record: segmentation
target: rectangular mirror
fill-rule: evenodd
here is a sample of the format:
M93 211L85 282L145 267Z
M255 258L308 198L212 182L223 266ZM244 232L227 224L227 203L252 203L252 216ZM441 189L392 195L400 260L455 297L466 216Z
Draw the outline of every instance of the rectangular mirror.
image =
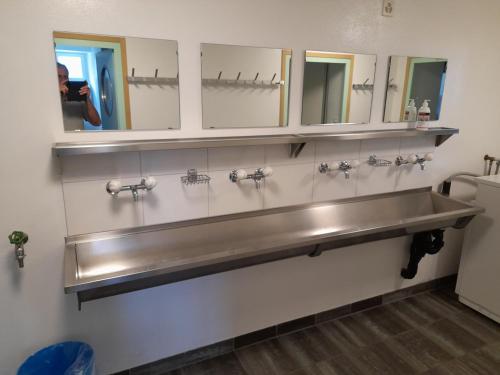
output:
M180 128L177 42L168 40L58 32L53 32L54 46L57 63L57 71L63 116L64 131L143 130L176 129Z
M328 125L341 123L346 124L364 124L370 122L376 64L376 55L356 54L338 52L306 51L305 55L301 125Z
M288 110L291 60L291 49L264 48L214 44L201 44L202 64L202 86L203 128L283 127L288 125Z
M447 66L447 60L440 58L432 58L397 56L391 56L389 62L389 66L384 117L384 122L413 122L423 115L420 119L426 121L434 121L439 120L443 97ZM425 101L429 105L424 105ZM424 110L420 111L423 106Z

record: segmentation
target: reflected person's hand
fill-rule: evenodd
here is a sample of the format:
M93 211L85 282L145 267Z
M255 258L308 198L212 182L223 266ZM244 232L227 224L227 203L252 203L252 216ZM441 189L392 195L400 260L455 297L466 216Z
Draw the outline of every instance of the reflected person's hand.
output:
M85 95L87 98L87 100L90 100L90 89L88 85L84 85L86 86L82 86L79 91L79 95Z
M67 85L65 84L69 81L65 80L67 81L61 82L59 84L59 90L60 92L63 96L67 94L69 90Z

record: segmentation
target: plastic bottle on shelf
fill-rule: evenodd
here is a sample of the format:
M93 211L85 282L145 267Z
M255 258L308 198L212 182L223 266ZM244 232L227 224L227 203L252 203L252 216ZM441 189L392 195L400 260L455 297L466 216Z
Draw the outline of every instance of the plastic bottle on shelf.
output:
M428 121L430 121L431 115L431 110L429 106L429 104L430 100L426 99L427 100L424 100L422 105L418 111L418 120L423 122Z
M406 108L404 117L404 121L406 121L413 122L417 120L417 109L415 103L415 99L410 99L409 102L408 106Z

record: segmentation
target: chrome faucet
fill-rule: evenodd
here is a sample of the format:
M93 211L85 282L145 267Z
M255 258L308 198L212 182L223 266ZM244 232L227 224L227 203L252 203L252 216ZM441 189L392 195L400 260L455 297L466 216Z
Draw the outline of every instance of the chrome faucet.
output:
M417 156L419 155L414 154L410 155L407 159L405 159L401 156L397 156L395 163L398 167L399 166L407 164L419 164L421 168L422 172L425 168L425 162L428 161L432 161L433 159L433 154L431 153L427 153L422 157Z
M140 184L130 185L122 185L121 180L110 180L106 185L106 191L114 197L118 196L119 192L124 191L131 191L134 201L138 201L139 195L138 190L145 190L150 191L156 186L157 182L154 177L148 177L146 178L142 178Z
M355 161L348 162L350 161L342 161L338 163L335 163L331 165L325 162L320 163L320 164L318 169L320 173L325 174L331 171L338 170L342 171L344 174L346 179L349 179L350 177L351 170L359 166L359 161L355 160Z
M266 167L262 168L257 168L253 174L248 174L245 170L241 169L236 169L231 171L229 177L230 181L234 183L247 179L253 179L255 183L257 190L260 190L261 186L261 182L267 177L270 177L273 173L272 167Z
M428 161L432 161L433 159L433 155L432 153L428 153L423 156L425 157L419 157L417 154L417 158L416 163L420 165L422 172L425 168L425 162Z
M25 233L21 231L13 231L8 237L11 244L15 245L15 256L19 266L19 268L23 268L24 266L24 259L26 256L24 248L24 246L28 241L28 235Z

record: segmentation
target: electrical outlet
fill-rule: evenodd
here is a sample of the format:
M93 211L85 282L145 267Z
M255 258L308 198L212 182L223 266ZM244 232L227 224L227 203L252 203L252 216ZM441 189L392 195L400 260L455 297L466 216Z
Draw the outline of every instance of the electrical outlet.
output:
M388 17L392 17L394 12L394 0L383 0L383 10L382 15Z

